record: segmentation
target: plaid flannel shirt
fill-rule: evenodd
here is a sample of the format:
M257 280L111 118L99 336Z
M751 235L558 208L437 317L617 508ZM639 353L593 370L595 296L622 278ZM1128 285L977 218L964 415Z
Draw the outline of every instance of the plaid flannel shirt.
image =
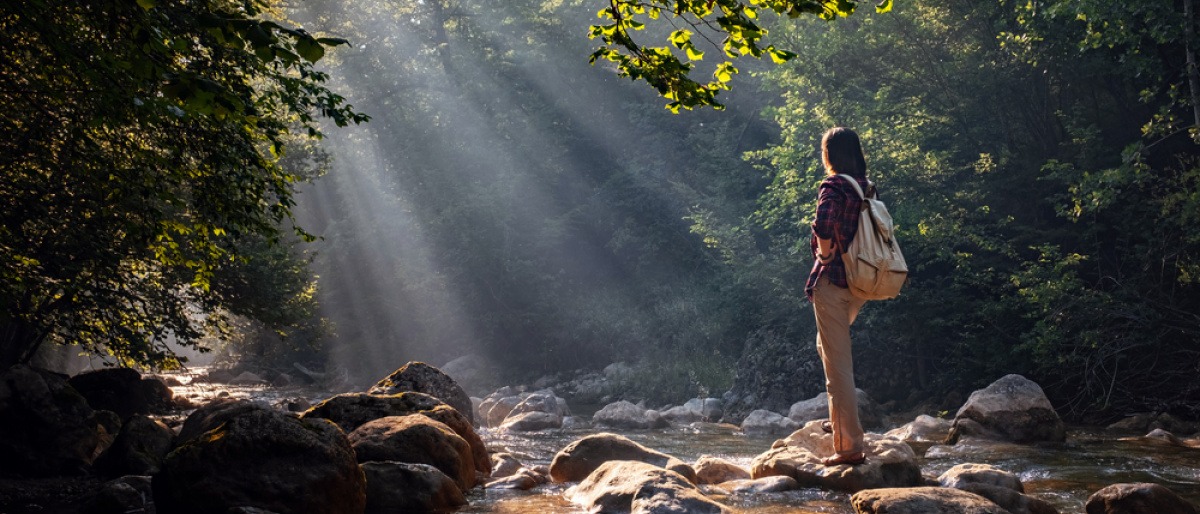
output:
M844 265L840 256L844 249L838 242L839 237L842 245L848 246L853 240L856 233L861 213L862 201L849 183L842 177L830 176L820 183L816 218L812 226L812 236L810 245L815 261L805 286L805 294L811 301L813 289L821 276L827 277L832 284L844 288L849 288ZM834 259L828 264L822 264L816 257L818 253L817 238L834 240ZM870 183L864 178L856 178L865 194L869 191Z

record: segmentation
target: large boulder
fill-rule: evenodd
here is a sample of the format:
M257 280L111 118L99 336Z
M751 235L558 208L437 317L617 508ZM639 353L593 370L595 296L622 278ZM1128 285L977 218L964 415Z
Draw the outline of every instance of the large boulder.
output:
M182 514L203 514L228 511L239 507L251 507L283 514L318 512L333 514L362 514L366 500L366 482L346 435L331 422L321 419L301 420L283 413L263 408L250 408L231 415L234 409L226 409L227 416L216 426L182 443L167 455L160 472L153 479L155 503L160 511Z
M101 441L100 426L85 398L69 385L65 376L18 364L0 373L0 476L30 477L82 473L91 465Z
M470 421L460 412L437 398L423 393L408 392L391 395L375 395L363 393L346 393L334 396L318 404L302 414L300 418L325 418L335 423L347 433L351 433L367 422L384 417L416 414L424 416L447 425L470 445L476 470L487 474L490 469L490 462L485 445Z
M812 398L794 403L789 409L788 418L802 425L810 421L821 419L828 419L829 415L828 396L827 392L822 392ZM861 426L867 429L879 428L883 423L883 418L877 406L867 393L860 389L856 389L856 398Z
M609 461L600 466L580 483L568 490L566 494L573 502L582 506L590 512L620 513L701 514L709 513L718 514L729 512L727 508L705 497L691 481L679 474L648 463L633 461Z
M1197 514L1197 508L1169 489L1161 485L1150 483L1125 483L1111 485L1101 489L1089 497L1085 505L1086 514L1142 514L1146 513L1163 514Z
M963 437L975 437L1025 443L1044 441L1063 442L1066 436L1065 425L1058 415L1040 387L1035 383L1019 375L1012 374L1001 378L984 389L974 391L956 414L948 440L953 444Z
M1006 510L986 499L975 494L953 488L933 487L914 487L912 488L888 488L870 489L857 492L851 498L851 503L857 514L1009 514Z
M556 482L574 482L581 481L606 462L616 460L639 461L676 472L690 481L696 481L696 474L691 466L671 456L645 447L623 436L610 433L601 433L585 437L570 444L555 455L550 467L550 478Z
M368 390L369 394L390 395L403 392L417 392L424 393L442 400L463 414L473 425L474 419L472 402L466 392L450 377L437 368L422 362L409 362L387 377L381 380Z
M454 480L462 491L470 490L476 484L476 470L470 445L447 425L421 415L385 417L368 422L350 433L348 437L359 462L392 461L427 464L435 467Z
M425 464L409 463L389 461L373 461L360 464L367 481L366 514L391 514L399 512L447 512L467 504L463 493L451 478L435 467Z
M272 410L267 405L247 400L227 398L218 398L193 411L185 420L178 433L175 444L179 446L205 433L218 427L234 418L250 412L268 410Z
M856 466L846 465L826 466L821 463L822 458L833 454L833 435L823 432L820 421L812 421L783 440L777 441L770 450L756 457L752 462L751 473L754 478L778 475L794 477L802 487L819 487L825 489L852 492L870 488L913 487L924 483L914 452L906 443L890 438L868 433L865 438L866 462Z
M115 440L95 462L94 466L97 471L107 476L116 477L131 475L152 475L158 472L165 457L172 447L175 435L173 431L162 423L142 415L132 415L123 425Z
M665 420L658 411L650 410L627 401L622 400L606 405L593 415L593 422L606 427L622 429L640 429L663 428L669 426L669 422Z
M138 371L127 368L108 368L79 374L69 379L70 385L86 398L91 408L99 410L107 410L117 413L123 420L135 414L147 414L162 413L171 409L173 404L173 392L163 381L155 377L143 377Z
M775 412L761 409L752 411L742 422L741 429L744 433L751 434L785 434L790 433L800 428L802 424L796 422L790 418L781 415Z

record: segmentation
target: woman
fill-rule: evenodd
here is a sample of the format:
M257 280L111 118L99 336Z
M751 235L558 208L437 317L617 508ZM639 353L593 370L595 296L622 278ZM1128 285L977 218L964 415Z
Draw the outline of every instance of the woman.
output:
M817 344L824 368L828 398L830 422L825 428L833 434L835 454L822 460L824 466L860 464L865 461L863 430L859 421L851 351L850 328L865 300L854 297L849 290L841 254L854 238L861 212L862 200L854 188L841 174L852 176L864 192L868 192L871 185L866 176L866 164L857 133L847 128L837 126L825 133L822 140L822 156L827 176L820 185L816 218L812 226L813 235L811 246L816 260L805 287L806 294L813 304L818 332Z

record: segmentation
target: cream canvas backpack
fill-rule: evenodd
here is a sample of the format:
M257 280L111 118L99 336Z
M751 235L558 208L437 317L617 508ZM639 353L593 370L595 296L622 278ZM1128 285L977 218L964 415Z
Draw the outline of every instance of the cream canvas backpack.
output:
M858 182L850 175L840 174L838 176L849 182L862 200L862 207L857 234L848 247L839 241L839 248L843 249L842 257L850 291L856 297L869 300L891 299L897 297L907 279L908 269L893 232L893 221L886 207L873 190L870 198L866 197Z

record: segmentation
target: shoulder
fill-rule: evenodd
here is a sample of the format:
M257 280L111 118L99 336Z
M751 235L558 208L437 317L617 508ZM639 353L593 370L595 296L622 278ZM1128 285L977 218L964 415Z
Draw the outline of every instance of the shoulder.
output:
M842 177L834 175L835 176L827 176L819 185L819 190L821 194L834 193L842 196L855 195L852 190L852 186Z

